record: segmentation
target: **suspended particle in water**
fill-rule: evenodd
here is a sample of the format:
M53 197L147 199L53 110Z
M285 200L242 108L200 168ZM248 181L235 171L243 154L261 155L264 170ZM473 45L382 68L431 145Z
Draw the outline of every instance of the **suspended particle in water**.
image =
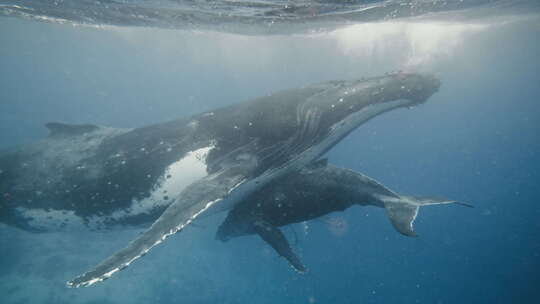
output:
M307 221L303 221L305 222L302 222L303 231L305 236L307 236L309 232L309 226Z

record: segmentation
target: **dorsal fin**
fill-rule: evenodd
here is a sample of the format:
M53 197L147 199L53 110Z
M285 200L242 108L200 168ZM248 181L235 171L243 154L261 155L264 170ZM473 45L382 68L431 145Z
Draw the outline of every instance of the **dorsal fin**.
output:
M87 124L80 124L80 125L60 123L56 122L49 122L44 125L49 129L50 136L55 136L59 135L70 136L80 135L86 133L92 132L98 129L99 127L95 125Z

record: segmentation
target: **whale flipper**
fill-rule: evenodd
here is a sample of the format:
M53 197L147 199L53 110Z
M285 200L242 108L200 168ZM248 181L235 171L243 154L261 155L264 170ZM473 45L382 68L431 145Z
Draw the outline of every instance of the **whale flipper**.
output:
M296 254L292 250L287 240L283 234L280 229L263 220L256 220L253 225L255 230L261 238L274 248L279 255L287 259L291 266L297 271L302 273L306 272L306 268Z
M416 237L417 235L414 231L413 223L417 216L419 207L422 206L444 204L457 204L469 207L473 207L471 205L451 200L440 198L406 196L405 196L401 196L398 198L381 198L384 204L388 216L395 229L402 234L407 236Z
M212 174L193 183L186 188L152 225L150 228L133 241L125 248L119 251L105 260L90 271L66 283L70 287L84 287L107 279L117 272L127 267L135 260L144 255L155 246L164 241L167 237L180 231L201 214L217 203L227 198L232 190L244 182L246 178L245 174L240 173L237 167L228 170L222 171Z

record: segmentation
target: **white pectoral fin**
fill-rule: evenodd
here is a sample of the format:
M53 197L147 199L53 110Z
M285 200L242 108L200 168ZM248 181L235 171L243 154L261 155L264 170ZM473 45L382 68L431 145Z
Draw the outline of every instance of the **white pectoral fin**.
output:
M135 260L144 255L155 246L162 242L169 236L178 232L191 223L194 219L214 205L226 198L233 189L243 183L246 175L238 174L229 174L232 172L221 172L221 174L214 174L206 177L188 186L153 224L150 228L133 241L126 247L108 258L88 272L66 283L70 287L85 287L107 279L117 272L127 267Z

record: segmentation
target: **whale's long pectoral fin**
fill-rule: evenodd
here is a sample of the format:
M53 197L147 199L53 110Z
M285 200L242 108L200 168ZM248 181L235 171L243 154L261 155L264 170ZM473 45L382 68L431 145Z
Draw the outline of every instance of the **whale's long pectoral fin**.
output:
M263 220L256 220L254 224L254 228L261 238L274 248L279 255L287 259L291 266L297 271L302 273L306 272L306 268L296 254L292 250L287 240L283 234L278 228Z
M167 237L180 231L202 213L214 205L225 199L234 189L243 183L246 177L245 172L237 168L233 168L215 173L195 182L187 187L153 224L150 228L133 241L125 248L119 251L105 260L90 271L66 283L70 287L85 287L109 278L115 273L127 267L135 260L144 255L155 246L164 241Z
M391 197L381 198L384 204L387 214L392 224L397 231L404 235L413 237L418 236L414 231L413 224L417 216L419 207L428 205L449 204L457 204L469 207L474 207L468 204L446 199L425 197L401 196L398 198Z

